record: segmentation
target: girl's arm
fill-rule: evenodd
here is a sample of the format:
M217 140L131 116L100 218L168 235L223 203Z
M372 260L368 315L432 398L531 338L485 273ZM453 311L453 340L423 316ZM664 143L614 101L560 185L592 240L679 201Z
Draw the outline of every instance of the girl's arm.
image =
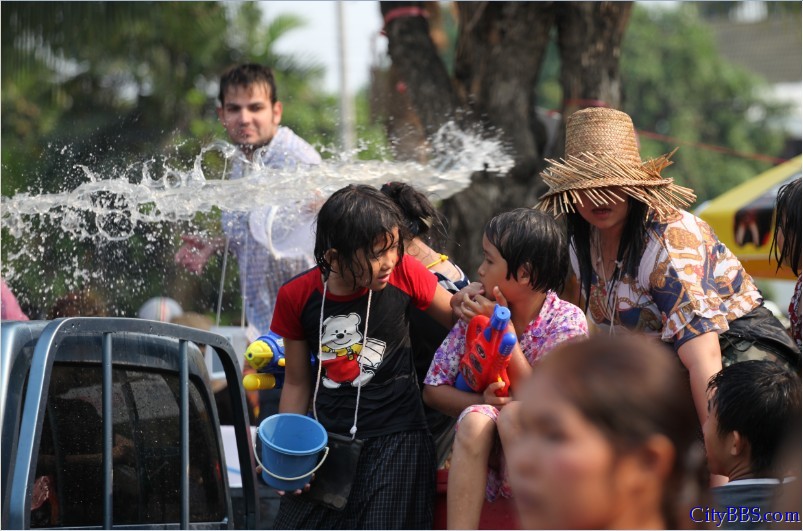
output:
M281 395L279 409L280 413L297 413L303 415L307 414L310 404L311 382L311 368L308 343L304 340L292 340L284 338L286 364L285 369L285 380Z
M531 374L532 368L520 347L520 343L517 341L511 354L511 358L509 362L507 370L510 381L510 385L513 390L517 389L520 382L524 382ZM508 330L515 332L515 330L511 323Z
M446 289L437 284L434 296L432 301L425 311L431 317L446 328L452 328L457 319L452 310L450 303L452 296Z
M486 403L494 406L500 408L512 400L510 397L496 397L493 391L502 384L492 384L484 394L466 392L445 384L436 386L425 384L423 394L423 400L429 406L447 415L454 417L458 417L462 411L468 407L473 405Z
M687 341L678 348L678 356L689 373L691 391L701 427L707 418L708 413L707 400L707 385L711 377L722 369L721 354L717 332L707 332Z

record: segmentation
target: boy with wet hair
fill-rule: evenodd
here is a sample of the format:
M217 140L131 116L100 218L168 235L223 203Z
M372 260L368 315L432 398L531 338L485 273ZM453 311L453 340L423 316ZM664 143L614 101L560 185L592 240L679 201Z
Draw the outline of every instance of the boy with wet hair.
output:
M762 514L772 508L772 503L787 472L778 460L785 441L790 437L794 426L798 426L801 413L801 382L799 376L772 361L764 360L750 360L730 365L713 376L708 384L709 412L703 431L710 473L728 476L729 483L711 489L715 504L725 511L727 507L760 508ZM722 528L737 529L744 525L755 528L755 523L725 521Z
M550 215L528 208L520 208L494 216L486 225L482 239L483 259L476 273L480 281L473 296L460 303L463 319L452 329L435 354L424 382L423 396L426 404L458 419L447 490L447 526L451 529L478 529L484 498L492 502L500 496L511 498L503 449L518 440L519 428L515 418L518 405L513 396L497 397L495 391L503 386L502 382L493 383L482 393L467 392L454 387L460 363L466 349L467 321L479 313L489 316L497 303L510 309L509 331L516 334L518 341L510 355L508 373L513 394L530 373L534 364L559 344L577 338L584 338L588 332L587 321L580 308L559 298L557 294L562 288L569 266L565 235L559 224ZM462 297L458 293L451 301L453 307Z

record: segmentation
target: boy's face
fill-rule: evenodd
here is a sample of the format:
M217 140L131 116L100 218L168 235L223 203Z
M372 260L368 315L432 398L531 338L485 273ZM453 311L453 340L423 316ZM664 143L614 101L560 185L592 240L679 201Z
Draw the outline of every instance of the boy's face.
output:
M483 235L482 243L483 251L483 260L477 271L481 283L485 291L486 297L493 298L493 287L498 286L506 298L517 281L512 277L507 279L508 267L507 262L501 255L496 247Z
M255 149L268 144L276 134L281 120L282 112L281 102L271 103L270 87L266 84L262 83L245 86L231 86L227 88L222 107L218 108L218 115L232 142L241 146L248 155Z
M708 416L702 427L709 472L713 474L727 475L726 466L729 457L727 449L728 443L727 438L722 438L718 432L718 421L716 411L709 396Z

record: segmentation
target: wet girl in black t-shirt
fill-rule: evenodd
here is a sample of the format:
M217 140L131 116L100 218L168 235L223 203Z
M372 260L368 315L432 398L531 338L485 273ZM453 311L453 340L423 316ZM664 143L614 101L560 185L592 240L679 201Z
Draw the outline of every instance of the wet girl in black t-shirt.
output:
M315 256L318 266L288 282L279 291L271 330L285 338L286 375L280 403L280 412L306 414L309 408L328 431L362 439L364 445L357 465L347 505L342 511L333 510L292 494L283 497L275 528L312 529L330 528L373 529L402 528L431 529L435 480L435 454L432 439L427 429L412 359L409 332L409 313L414 307L423 311L447 328L453 323L449 292L439 285L436 278L419 262L403 253L408 230L396 205L376 189L365 185L351 185L336 192L323 205L317 219ZM308 352L317 350L319 363L311 367Z

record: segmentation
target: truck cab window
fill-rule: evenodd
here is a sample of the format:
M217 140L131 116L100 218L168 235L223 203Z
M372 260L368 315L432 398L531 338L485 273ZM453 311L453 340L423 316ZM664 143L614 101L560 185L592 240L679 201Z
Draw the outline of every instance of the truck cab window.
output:
M113 520L115 525L156 524L178 521L180 512L180 464L179 385L177 375L173 372L114 366L113 372ZM100 364L76 363L56 363L53 368L36 471L31 518L31 527L67 527L101 525L103 508L102 454L103 450L102 373ZM225 487L217 442L208 402L191 377L189 398L190 420L190 519L194 522L219 522L226 514Z

